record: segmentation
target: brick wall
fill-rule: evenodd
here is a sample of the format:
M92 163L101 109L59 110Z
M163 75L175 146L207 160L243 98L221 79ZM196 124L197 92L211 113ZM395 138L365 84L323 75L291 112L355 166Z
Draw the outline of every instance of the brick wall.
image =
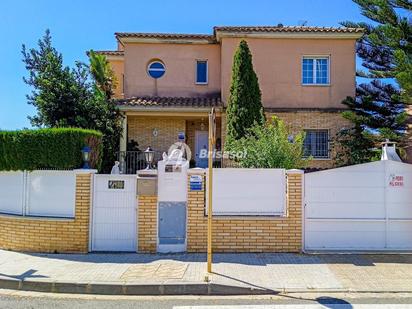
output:
M71 252L84 253L88 252L89 236L89 222L91 189L91 174L78 174L76 177L76 202L75 219L69 219L37 218L0 215L0 248L9 250L35 252L46 252L50 253L57 252Z
M286 216L281 218L275 217L214 217L213 224L213 250L216 252L300 252L302 248L302 197L303 175L300 171L295 172L289 171L287 178L287 212ZM205 201L205 191L191 191L188 188L188 214L187 237L187 252L206 252L207 246L207 218L204 213Z
M347 128L352 126L350 122L342 117L341 113L335 112L304 111L297 111L295 112L287 112L267 113L266 116L268 120L273 115L275 115L284 121L290 128L292 132L297 132L304 129L325 129L329 130L329 136L332 140L341 128ZM310 163L308 167L315 168L330 168L334 167L336 154L339 150L335 142L330 144L330 159L313 159Z
M179 131L180 132L185 132L186 126L186 120L179 118L146 117L128 116L128 142L132 139L138 142L140 150L144 151L150 145L154 151L167 152L170 146L177 141ZM157 137L153 136L153 130L156 128L158 132Z
M157 249L157 198L156 194L151 196L138 196L138 251L141 252L149 252L154 253Z

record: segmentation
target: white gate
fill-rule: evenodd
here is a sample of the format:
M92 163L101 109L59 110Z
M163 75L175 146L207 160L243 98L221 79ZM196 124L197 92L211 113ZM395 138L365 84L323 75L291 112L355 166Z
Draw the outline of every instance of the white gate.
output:
M137 249L137 225L136 220L137 214L136 175L94 175L94 192L93 196L91 248L92 251L118 251L135 252Z
M369 163L305 174L305 204L304 241L306 250L412 250L412 165L393 161L380 161Z

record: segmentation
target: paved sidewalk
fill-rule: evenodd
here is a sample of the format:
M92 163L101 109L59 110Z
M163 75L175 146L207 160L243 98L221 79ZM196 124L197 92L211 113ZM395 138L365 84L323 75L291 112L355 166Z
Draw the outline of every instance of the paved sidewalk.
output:
M138 254L38 254L18 253L0 250L0 288L12 288L28 290L82 293L119 294L238 294L317 291L412 292L412 255L336 255L262 254L214 254L213 274L209 283L205 283L206 267L206 254L174 254L160 255Z

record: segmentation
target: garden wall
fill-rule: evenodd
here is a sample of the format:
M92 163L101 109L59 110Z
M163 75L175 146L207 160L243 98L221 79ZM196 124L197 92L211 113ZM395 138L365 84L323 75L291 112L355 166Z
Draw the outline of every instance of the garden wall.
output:
M0 248L8 250L35 252L46 252L50 253L57 252L66 252L87 253L89 242L89 224L92 177L91 172L84 172L76 174L75 187L75 211L74 218L40 217L0 214ZM49 190L53 190L52 185Z

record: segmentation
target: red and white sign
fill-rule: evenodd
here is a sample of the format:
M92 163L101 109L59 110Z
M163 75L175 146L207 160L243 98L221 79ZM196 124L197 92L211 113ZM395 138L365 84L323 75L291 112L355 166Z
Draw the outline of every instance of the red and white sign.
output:
M389 182L389 186L392 187L404 187L404 177L403 175L399 175L391 174L390 177Z

